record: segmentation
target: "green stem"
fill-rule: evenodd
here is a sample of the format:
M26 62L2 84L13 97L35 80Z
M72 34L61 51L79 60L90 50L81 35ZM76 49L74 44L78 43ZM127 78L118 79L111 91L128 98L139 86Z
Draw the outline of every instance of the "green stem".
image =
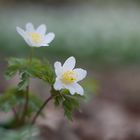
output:
M26 89L25 98L25 102L23 111L20 122L23 123L24 123L26 118L26 114L28 113L28 109L29 99L29 84Z
M34 50L34 48L32 46L31 49L29 58L29 62L31 65L33 56Z
M32 125L35 123L40 114L44 108L48 103L49 101L56 97L60 95L60 93L54 90L53 85L50 92L51 92L51 93L50 97L47 98L39 109L36 113L35 116L34 116L32 121L31 122Z
M38 111L33 118L32 123L31 121L32 126L36 121L36 119L37 119L44 108L48 103L51 99L53 99L54 96L52 94L50 97L46 99L46 100L42 105Z
M25 117L28 112L29 97L29 84L26 89L25 99L26 99L24 112L24 115Z
M23 123L25 122L26 116L26 115L28 112L29 98L29 87L30 83L29 81L27 88L26 87L25 99L25 103L23 111L20 122ZM33 63L32 62L33 54L33 47L31 47L31 49L29 59L29 64Z

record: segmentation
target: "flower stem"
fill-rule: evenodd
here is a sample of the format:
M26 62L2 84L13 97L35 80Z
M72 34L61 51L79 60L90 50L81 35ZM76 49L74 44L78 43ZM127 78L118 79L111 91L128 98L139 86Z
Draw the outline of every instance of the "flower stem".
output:
M25 103L22 116L21 117L21 123L24 123L26 118L26 115L28 112L29 98L29 91L30 79L29 82L26 88L25 97ZM32 62L33 54L33 48L31 48L29 59L29 64L33 63Z
M25 97L25 101L22 117L21 115L21 119L20 122L23 123L24 123L26 118L26 114L28 113L28 109L29 99L29 84L26 89Z
M31 49L29 58L29 62L31 65L33 56L34 49L32 46Z
M40 114L44 108L48 103L51 99L54 99L52 98L56 96L52 95L50 97L46 99L46 100L42 105L38 111L33 118L32 123L31 121L32 126L36 121Z
M25 98L26 99L24 112L24 115L25 117L28 112L29 97L29 84L26 89L26 93Z

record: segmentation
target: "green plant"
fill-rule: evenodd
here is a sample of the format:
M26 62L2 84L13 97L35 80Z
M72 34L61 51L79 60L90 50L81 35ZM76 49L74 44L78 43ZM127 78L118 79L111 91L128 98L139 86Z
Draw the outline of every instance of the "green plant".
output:
M5 73L6 79L11 79L17 73L20 79L18 86L7 90L0 98L0 110L6 112L12 109L14 116L9 122L5 124L1 124L2 127L7 129L18 128L23 127L25 124L32 125L36 122L36 120L41 113L44 108L48 103L49 101L54 100L54 105L63 107L65 116L72 121L72 112L74 109L79 107L79 99L83 99L84 90L77 82L82 80L86 76L87 72L80 68L74 69L76 61L74 57L69 57L63 65L59 62L55 62L54 66L55 70L52 67L47 60L42 61L36 58L33 58L33 49L43 46L48 46L49 44L55 37L54 33L48 33L46 36L46 26L42 24L35 30L33 25L30 23L26 23L26 31L25 31L17 26L17 31L24 39L29 46L31 46L31 53L28 59L22 58L8 58L8 67ZM36 78L41 80L50 85L51 89L50 91L50 95L44 102L36 95L29 91L30 83L30 78Z

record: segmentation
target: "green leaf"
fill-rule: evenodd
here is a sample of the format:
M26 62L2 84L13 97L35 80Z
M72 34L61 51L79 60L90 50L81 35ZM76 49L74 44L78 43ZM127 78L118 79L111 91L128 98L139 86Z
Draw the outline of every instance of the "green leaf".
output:
M62 90L59 92L58 90L57 92L56 96L57 95L54 99L54 104L57 106L62 106L64 110L64 114L68 119L72 121L72 116L74 109L79 109L80 105L80 100L83 99L84 99L84 97L77 94L73 95L70 94L68 90Z
M40 140L39 136L38 138L40 131L38 130L40 129L34 126L25 126L23 127L15 130L13 129L5 129L2 127L0 127L0 139L3 140Z
M21 90L15 88L7 90L5 94L1 95L0 100L0 110L6 112L10 110L14 107L18 105L23 105L25 102L25 97L24 99L25 93L25 91L23 90ZM29 93L29 102L28 111L28 115L31 115L31 113L35 112L39 109L43 102L41 99L42 98L40 98L34 94ZM21 107L19 112L20 114L21 109Z
M20 59L16 58L10 58L8 61L8 67L5 73L6 80L7 79L9 79L13 77L17 72L18 71L20 71L25 67L26 61L25 59L21 59L20 57Z
M48 61L46 60L42 62L40 60L36 59L32 59L32 61L30 61L27 59L12 58L8 60L8 67L6 72L5 73L5 77L8 79L12 78L18 71L21 78L21 83L19 83L19 88L20 86L22 90L24 88L26 87L28 83L28 79L31 77L34 78L38 78L44 81L49 83L49 84L53 85L53 84L55 81L55 76L54 71Z
M4 93L4 94L0 96L0 110L6 112L10 110L17 104L18 104L19 101L15 95L17 94L18 96L17 89L10 89L5 92L7 93ZM22 91L20 91L20 94L22 94Z
M74 109L78 109L80 105L79 101L76 97L72 96L68 96L64 95L65 99L64 103L63 101L64 115L70 120L72 120L72 114Z
M54 102L55 106L59 106L63 104L61 103L65 100L63 96L61 94L58 96L56 96Z
M41 64L37 65L33 65L32 68L32 74L33 76L43 80L47 82L52 85L53 85L53 84L55 81L55 76L54 71L51 66L47 60L46 60Z
M21 80L18 85L18 89L21 90L25 90L29 84L30 73L29 75L29 73L25 71L25 73L24 71L21 75Z

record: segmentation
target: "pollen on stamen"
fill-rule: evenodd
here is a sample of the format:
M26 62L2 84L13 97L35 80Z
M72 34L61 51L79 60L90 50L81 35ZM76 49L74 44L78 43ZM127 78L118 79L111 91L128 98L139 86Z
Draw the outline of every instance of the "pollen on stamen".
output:
M69 71L65 72L62 76L61 81L65 84L69 84L73 83L76 79L75 77L75 73L72 71Z
M32 41L35 43L41 43L42 39L42 37L39 33L31 32L33 33L29 33L29 37L30 36Z

